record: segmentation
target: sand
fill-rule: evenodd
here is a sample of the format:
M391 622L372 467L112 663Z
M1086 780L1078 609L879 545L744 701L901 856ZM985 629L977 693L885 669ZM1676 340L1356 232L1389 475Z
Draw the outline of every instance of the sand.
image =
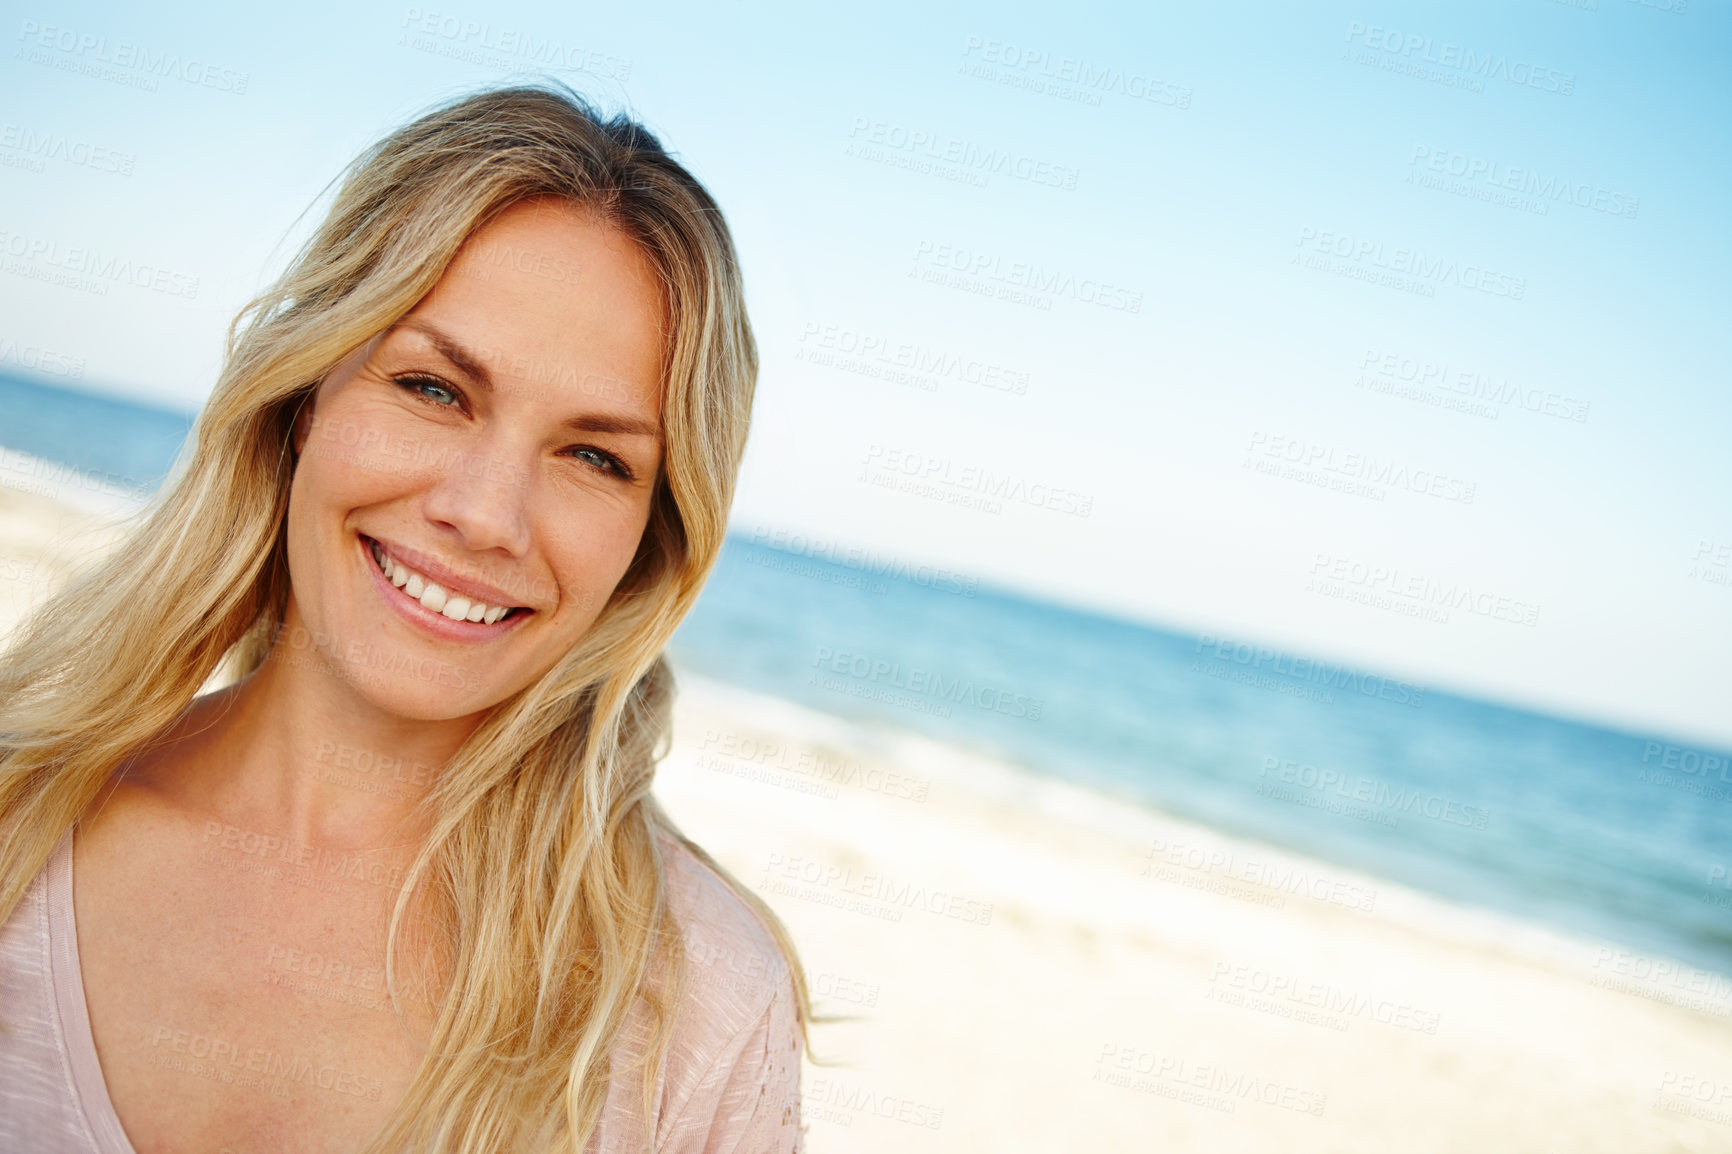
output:
M795 935L821 1011L855 1019L813 1027L814 1054L835 1064L805 1067L803 1111L813 1154L1101 1151L1445 1152L1535 1151L1673 1154L1732 1150L1732 982L1664 959L1565 937L1245 840L907 734L878 730L690 676L682 676L674 749L659 771L656 792L681 826L775 908ZM0 486L0 634L112 535L109 510Z
M814 1049L846 1065L806 1068L806 1114L813 1151L1618 1151L1732 1150L1732 982L1606 944L1579 942L1247 841L905 734L874 733L809 710L685 677L674 750L659 772L657 791L676 820L786 919L827 1009L865 1018L814 1029Z
M68 479L68 472L12 450L0 450L0 583L0 640L7 636L17 621L83 564L112 546L138 504L108 489L82 485Z

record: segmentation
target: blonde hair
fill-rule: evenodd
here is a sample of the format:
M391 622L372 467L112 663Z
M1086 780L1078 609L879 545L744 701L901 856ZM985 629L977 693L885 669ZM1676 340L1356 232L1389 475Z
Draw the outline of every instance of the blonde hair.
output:
M668 906L658 834L671 836L716 872L770 930L793 978L802 1041L815 1017L792 938L768 905L675 827L650 793L656 761L668 751L673 682L662 649L695 600L720 551L750 415L758 363L730 233L713 198L643 127L622 115L606 120L567 87L548 82L479 92L441 106L388 135L348 166L328 215L275 284L243 308L230 328L225 366L176 467L127 541L24 622L0 661L0 921L10 916L63 833L80 818L118 767L174 721L209 683L255 671L272 648L289 594L284 529L292 471L290 433L298 410L332 367L405 315L435 284L466 238L514 202L549 195L590 207L637 242L659 275L666 305L665 464L638 553L590 633L543 677L493 709L443 769L426 802L430 832L397 899L387 943L390 973L412 895L432 893L447 916L450 984L438 1007L428 1057L369 1149L484 1152L525 1148L583 1150L604 1111L611 1056L635 998L652 1007L657 1029L642 1071L646 1138L656 1069L665 1055L686 975L685 952Z

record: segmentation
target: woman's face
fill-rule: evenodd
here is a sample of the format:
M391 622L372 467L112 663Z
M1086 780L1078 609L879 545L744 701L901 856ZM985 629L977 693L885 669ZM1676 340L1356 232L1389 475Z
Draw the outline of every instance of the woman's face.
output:
M432 291L402 320L327 375L296 427L297 464L288 509L287 551L292 587L281 659L327 665L374 704L397 715L426 720L462 717L501 701L552 667L588 631L634 557L647 523L662 457L660 392L664 317L659 285L644 253L612 225L568 202L544 198L516 204L472 235Z

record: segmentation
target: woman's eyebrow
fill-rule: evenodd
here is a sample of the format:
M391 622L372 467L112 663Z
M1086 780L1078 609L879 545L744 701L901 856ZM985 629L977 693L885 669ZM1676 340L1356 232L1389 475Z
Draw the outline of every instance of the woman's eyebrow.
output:
M401 328L418 332L427 337L437 352L466 375L476 385L488 392L494 392L494 381L481 359L459 341L430 323L419 320L403 320L387 329L386 334ZM560 426L574 431L621 434L659 439L662 433L659 423L628 416L608 414L590 414L566 419Z
M635 418L602 414L571 417L561 423L562 427L576 431L620 434L659 439L661 431L657 424Z
M438 352L484 390L490 392L494 391L494 384L490 374L481 359L454 338L429 323L418 320L403 320L389 327L386 334L401 329L416 331L426 336Z

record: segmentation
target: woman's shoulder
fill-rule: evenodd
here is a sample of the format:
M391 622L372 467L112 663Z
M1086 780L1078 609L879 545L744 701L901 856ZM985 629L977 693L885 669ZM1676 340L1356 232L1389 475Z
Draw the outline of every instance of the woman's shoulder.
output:
M775 1000L792 996L791 968L770 928L755 909L713 868L678 837L664 833L660 835L669 908L680 930L685 956L685 1001L703 1004L708 1012L700 1015L718 1029L737 1033L763 1018Z
M803 1148L799 1112L799 1078L804 1049L791 966L782 953L776 936L757 911L696 849L664 831L658 837L665 875L667 903L684 947L684 979L655 1107L656 1149L680 1152L712 1151L797 1153ZM641 1135L629 1116L636 1116L637 1083L627 1078L611 1093L609 1123L619 1134L601 1142L600 1150L637 1148L619 1137ZM621 1054L638 1053L647 1043L651 1020L641 1004L634 1009L636 1032Z

